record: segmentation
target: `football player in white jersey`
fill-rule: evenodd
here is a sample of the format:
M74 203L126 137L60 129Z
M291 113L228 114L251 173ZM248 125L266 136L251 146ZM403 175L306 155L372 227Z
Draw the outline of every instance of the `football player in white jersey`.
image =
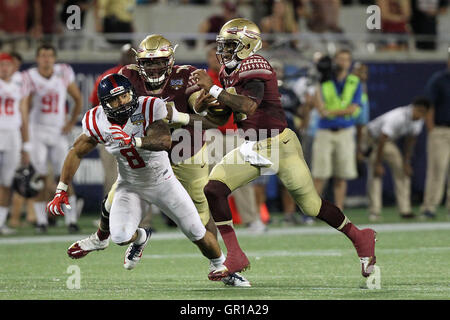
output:
M107 151L116 158L118 165L118 184L111 207L109 220L111 240L118 245L130 244L125 254L124 267L129 270L134 268L139 261L151 235L150 229L139 228L139 224L149 205L154 204L167 214L193 243L197 245L204 256L216 267L220 267L225 259L214 235L205 229L194 204L187 192L174 175L167 152L171 146L171 134L165 119L167 115L166 103L157 97L142 96L138 98L131 83L126 77L119 74L111 74L104 77L97 88L101 105L89 110L82 120L83 132L77 139L66 157L58 186L54 198L47 206L47 211L55 215L63 215L69 204L67 189L80 164L82 158L95 148L98 143L104 144ZM95 232L89 239L77 243L80 253L84 255L93 250L105 249L108 245L108 239L100 240ZM87 248L93 241L101 246Z
M9 209L11 193L11 187L15 171L19 167L22 158L22 164L25 165L29 163L29 158L30 144L28 140L28 119L26 109L26 104L28 93L27 87L20 81L13 79L14 69L12 57L8 54L4 53L0 53L0 151L0 234L8 234L13 233L11 229L7 228L5 224Z
M31 157L31 162L38 173L45 177L48 177L48 161L51 162L53 173L57 180L62 168L62 161L69 147L67 135L76 123L82 108L82 99L80 91L75 81L75 74L71 67L66 64L56 63L56 50L52 45L44 44L37 48L36 57L37 67L30 68L25 73L30 89L30 109L29 113L30 125L30 139L32 144ZM34 206L36 214L37 224L36 230L40 232L46 232L48 220L45 210L46 202L50 200L55 186L47 184L45 189L35 198ZM76 205L76 199L71 186L69 193L73 205L72 210L68 211L65 221L70 233L78 231ZM74 105L71 114L67 115L66 107L67 93L74 99Z

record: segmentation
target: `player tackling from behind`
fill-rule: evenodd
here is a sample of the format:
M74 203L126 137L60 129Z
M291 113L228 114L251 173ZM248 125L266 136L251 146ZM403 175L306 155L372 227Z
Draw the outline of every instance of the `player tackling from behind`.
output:
M371 229L359 229L333 204L319 197L314 187L310 172L304 159L301 145L295 133L288 128L279 96L276 75L272 67L263 56L255 54L261 47L260 29L252 22L241 18L231 20L223 26L217 38L217 54L222 66L219 78L225 89L214 85L211 79L204 70L194 71L197 84L222 104L232 109L238 126L244 133L252 131L257 135L245 134L250 140L243 147L235 149L226 155L213 169L209 177L209 181L204 190L210 210L227 248L227 258L222 269L213 271L209 274L210 280L218 280L230 273L242 271L249 267L250 263L247 257L240 247L232 223L232 217L227 198L233 190L255 179L261 174L264 167L274 170L303 212L308 215L319 219L345 234L352 242L355 247L362 266L362 274L365 278L373 272L375 261L375 231ZM190 124L202 117L196 115L190 115ZM277 154L278 157L266 158L271 154ZM265 139L262 133L267 134Z
M171 146L171 137L168 125L163 120L168 113L164 101L156 97L144 96L138 97L128 79L120 74L111 74L104 77L98 87L100 105L86 112L82 121L83 131L65 158L60 180L53 200L47 204L47 211L54 215L64 215L64 206L70 208L67 191L68 187L80 164L82 158L95 148L98 143L104 144L107 151L116 158L118 165L118 182L110 212L109 223L111 238L113 242L119 245L129 245L124 257L124 267L129 270L134 268L139 261L151 235L150 229L138 228L140 221L151 203L155 204L169 216L192 242L197 245L202 253L216 268L220 268L225 259L214 235L206 230L191 199L181 184L176 178L171 167L167 152ZM94 241L103 245L103 250L108 244L108 239L101 242L95 233L84 242L90 243ZM88 248L81 249L84 243L78 244L80 254L87 254ZM97 250L102 247L91 248Z

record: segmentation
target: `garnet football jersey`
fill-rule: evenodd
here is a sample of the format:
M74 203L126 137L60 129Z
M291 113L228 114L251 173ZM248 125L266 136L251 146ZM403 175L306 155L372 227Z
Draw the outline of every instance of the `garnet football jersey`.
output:
M166 103L174 105L178 111L193 114L195 113L188 104L188 100L191 94L201 89L196 83L191 73L197 69L193 66L189 65L177 65L173 66L172 71L162 89L156 92L149 90L143 78L140 76L137 65L127 65L121 69L120 73L127 77L133 85L138 96L145 96L149 95L158 97L166 101ZM191 126L186 126L184 127L190 134L190 152L188 153L179 154L181 159L185 159L189 158L198 152L204 144L203 134L205 130L199 130L194 134L195 129ZM174 147L183 140L178 141L173 141L172 144L171 151ZM195 139L200 140L196 143L194 143ZM182 151L187 151L183 149Z
M25 72L26 78L28 82L32 96L30 116L30 125L37 124L52 127L59 131L65 125L66 109L67 87L75 81L75 75L73 70L68 64L55 64L53 73L50 78L46 78L41 75L36 67L30 69Z
M252 129L258 130L263 129L269 130L267 135L270 136L270 130L275 129L281 132L287 127L284 111L282 107L278 90L276 75L273 69L266 59L259 55L252 55L242 61L238 67L228 74L225 67L222 67L219 77L223 86L228 92L242 95L249 96L244 87L249 81L256 80L264 81L264 95L261 101L255 101L259 104L254 114L247 116L240 113L234 115L238 128L245 130Z
M156 184L162 181L164 172L170 165L169 159L166 151L151 151L130 146L123 146L120 141L114 140L110 128L112 125L103 110L102 106L98 106L87 111L82 120L83 133L88 136L93 137L97 142L105 145L105 149L116 158L118 164L119 180L126 180L126 182L137 186L152 184ZM144 137L147 129L150 124L167 116L167 110L164 101L155 97L140 96L138 100L138 107L122 129L125 132L131 137Z

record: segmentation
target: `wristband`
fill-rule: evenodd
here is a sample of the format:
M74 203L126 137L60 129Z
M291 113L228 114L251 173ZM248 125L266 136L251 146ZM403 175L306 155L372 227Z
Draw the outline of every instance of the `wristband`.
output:
M31 152L31 148L32 148L31 144L28 140L27 142L24 142L22 146L22 151L28 152L29 153Z
M67 192L68 187L69 186L64 183L60 181L58 184L56 189L59 190L61 190Z
M174 123L179 123L183 125L187 125L189 123L190 119L190 118L189 114L181 112L178 112L173 106L172 110L173 110L172 118L171 122Z
M142 139L138 137L134 137L133 140L133 145L138 148L140 148L142 145Z
M210 95L217 99L220 94L223 90L224 89L217 86L218 85L214 85L210 88L209 93Z

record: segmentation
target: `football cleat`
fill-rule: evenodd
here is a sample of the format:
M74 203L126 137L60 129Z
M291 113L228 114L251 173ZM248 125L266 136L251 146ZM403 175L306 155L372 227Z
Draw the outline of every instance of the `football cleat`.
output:
M130 270L134 269L140 260L144 249L147 245L152 233L150 228L146 228L148 229L143 229L146 231L147 237L144 243L140 245L134 244L135 243L130 244L125 254L124 263L124 268L128 270Z
M376 261L375 250L375 242L377 241L376 236L376 232L372 229L367 228L361 230L361 234L358 238L354 243L358 255L360 259L361 267L361 272L363 277L368 277L373 272Z
M230 274L228 277L222 278L222 282L226 285L228 286L241 287L251 287L251 285L249 281L239 273L232 273L234 274Z
M104 240L100 240L96 232L87 238L80 240L74 243L68 248L67 253L71 259L78 259L82 258L92 251L103 250L107 248L109 244L109 238Z
M244 271L250 269L250 263L248 259L244 253L240 250L240 254L233 254L230 252L227 254L227 258L224 263L223 266L217 269L210 272L208 276L209 280L214 281L218 281L233 274L237 272Z

